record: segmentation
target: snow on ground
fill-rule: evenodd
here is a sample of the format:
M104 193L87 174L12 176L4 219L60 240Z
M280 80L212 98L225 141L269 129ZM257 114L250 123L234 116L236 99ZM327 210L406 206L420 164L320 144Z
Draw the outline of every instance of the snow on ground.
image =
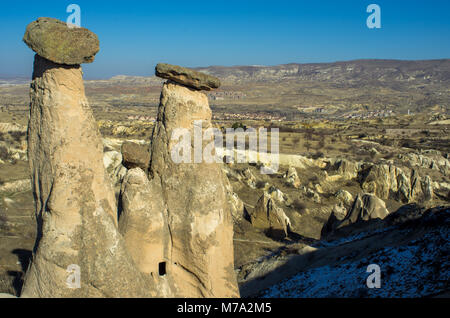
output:
M331 267L326 266L299 273L295 276L271 287L262 293L261 297L278 298L301 298L344 297L365 297L402 298L430 296L450 289L449 283L450 279L449 239L450 229L450 221L447 217L445 222L433 228L419 239L400 246L383 248L372 254L367 258L356 260L350 258L342 260L340 264ZM366 272L369 264L376 264L380 266L381 272L381 289L371 289L367 287L366 280L373 272ZM409 231L408 228L398 231Z

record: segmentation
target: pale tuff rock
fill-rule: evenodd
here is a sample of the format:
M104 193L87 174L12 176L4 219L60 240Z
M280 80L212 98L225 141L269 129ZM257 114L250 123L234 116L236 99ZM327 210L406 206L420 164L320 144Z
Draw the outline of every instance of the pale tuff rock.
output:
M115 151L119 151L120 153L121 146L123 143L123 141L119 139L109 138L102 138L104 150L106 152Z
M86 100L80 67L55 64L37 55L31 89L31 104L28 148L38 224L38 235L32 263L26 274L22 297L239 297L233 262L233 234L231 209L224 180L225 176L218 164L194 164L178 165L171 161L171 150L175 141L169 139L176 128L193 129L193 120L203 120L206 129L211 126L211 114L206 95L169 82L163 88L159 119L154 132L151 181L140 167L145 169L151 159L146 155L131 159L130 153L140 153L133 144L129 149L124 145L125 164L131 168L124 177L120 195L120 227L117 220L117 206L109 174L115 175L121 171L120 154L113 151L103 153L103 144L91 110ZM68 268L80 269L80 288L68 288L69 276Z
M286 203L290 202L289 197L279 189L273 186L270 186L266 193L266 190L265 192L266 196L267 196L276 201L280 203Z
M327 235L335 231L354 224L358 224L372 220L378 219L381 220L385 218L389 215L389 211L386 209L386 205L384 201L371 194L356 195L357 196L352 206L348 211L344 218L342 218L343 214L343 207L338 205L334 207L332 214L322 230L322 235Z
M344 205L343 206L341 202L341 204L335 205L332 210L332 214L334 215L337 220L341 221L346 217L347 213L347 211Z
M186 128L192 133L195 120L203 120L204 128L211 128L211 111L205 94L171 82L163 86L158 121L153 134L151 159L134 146L130 149L124 149L124 162L131 170L121 169L121 156L113 147L105 154L99 131L85 96L81 66L56 64L48 59L68 64L90 61L89 54L91 34L82 30L78 33L71 32L59 22L41 19L28 27L25 39L32 48L47 58L36 55L30 95L31 105L28 133L28 151L36 209L38 233L32 260L24 281L21 297L239 297L239 292L234 271L233 234L231 210L223 172L219 164L174 164L171 151L177 141L170 139L175 129ZM120 194L119 210L109 175L123 179ZM61 37L62 47L55 45L52 37ZM147 175L147 166L150 161L150 181ZM81 44L75 41L77 49L70 39L80 40ZM136 152L139 158L131 158Z
M213 89L219 88L221 84L219 79L213 76L182 67L163 63L161 63L156 66L155 72L156 76L166 79L168 79L180 84L187 86L194 89L200 90L204 90L209 91Z
M321 199L319 193L318 194L315 190L308 188L304 188L303 190L306 196L307 196L312 199L315 203L321 203Z
M334 167L334 168L342 178L346 180L350 180L356 178L358 174L358 166L356 163L349 161L345 159L340 159L335 162Z
M388 214L389 216L389 212L386 208L386 205L384 201L374 195L370 194L365 194L363 195L358 195L355 200L345 219L343 221L339 226L344 226L348 224L356 223L362 221L368 221L374 219L384 219Z
M297 173L297 169L296 171L295 167L289 167L288 171L285 173L284 178L285 178L287 183L295 188L299 188L301 184L301 182Z
M317 184L314 185L314 187L315 191L319 194L323 194L324 192L324 191L321 185L317 183Z
M19 132L26 133L27 131L27 130L26 126L19 125L14 123L0 123L0 133L4 133Z
M254 210L250 214L250 219L251 223L254 227L265 231L266 235L275 239L283 239L287 237L289 233L291 225L290 219L286 216L284 212L281 208L277 206L273 199L266 194L264 194L258 201Z
M28 160L27 155L27 145L25 141L21 141L19 146L15 146L17 145L11 145L11 143L3 141L0 141L0 148L4 148L1 150L6 150L7 154L5 158L4 157L5 161L7 161L12 162L20 160L26 161Z
M162 270L170 272L172 269L167 262L170 258L169 252L171 247L170 233L167 223L167 208L164 204L162 190L159 183L155 180L149 181L145 172L139 168L135 168L128 171L123 181L120 199L121 197L122 209L119 224L119 229L124 238L126 247L140 271L152 279L152 282L155 287L157 297L171 297L174 288L171 281L170 276L165 275Z
M37 55L35 59L33 81L31 85L31 108L30 112L28 149L36 207L36 216L38 223L38 235L31 265L27 271L21 297L147 297L153 295L149 281L135 266L117 229L117 210L112 186L103 164L103 148L101 138L90 107L85 96L81 68L77 66L64 66L53 63ZM66 270L72 265L79 266L81 273L81 289L69 289L67 283L70 274Z
M243 220L245 207L243 202L239 197L234 191L232 186L230 183L228 178L224 172L224 182L227 193L228 202L230 202L231 206L231 211L234 223L237 223Z
M400 168L390 165L372 165L367 168L363 168L361 182L361 188L366 192L371 193L385 200L390 198L398 200L406 203L419 201L430 195L424 195L424 190L430 192L429 181L423 181L416 169L411 170L407 168Z
M340 190L335 193L335 197L343 203L344 205L349 206L353 203L354 199L352 194L345 190Z
M241 177L239 178L242 179L250 188L255 189L256 189L257 184L257 180L256 178L250 169L251 168L246 168L240 172Z
M435 170L439 170L443 175L448 175L450 171L450 162L447 158L443 157L441 153L432 153L427 156L422 154L416 153L399 154L398 159L408 163L414 167L416 166L422 168Z
M70 65L76 65L84 63L92 63L99 50L99 41L96 35L90 31L84 28L75 27L71 28L65 23L56 19L50 18L40 18L28 25L23 40L28 46L40 56L55 63Z
M113 182L113 185L119 185L121 184L124 177L127 169L122 165L122 156L119 152L115 151L109 151L104 153L103 162L104 162L104 166L106 170L110 176Z
M104 153L103 161L105 168L111 179L113 187L114 187L116 196L118 196L122 182L128 170L122 165L122 156L120 152L114 151L108 151Z
M321 233L323 237L325 237L332 233L336 228L338 224L340 224L345 218L347 214L347 210L346 209L343 205L342 203L339 204L334 206L331 213L330 217L329 217L327 222L324 226Z
M422 184L422 188L424 195L424 199L428 201L433 199L434 194L433 187L433 183L430 177L428 176L426 176Z
M438 196L440 196L444 198L447 198L447 200L450 200L450 183L443 182L439 183L437 182L433 182L432 185L433 193L434 193Z
M203 130L211 127L211 112L206 94L168 81L163 85L158 117L152 139L150 174L151 182L160 183L163 198L167 208L166 219L170 237L170 248L167 254L167 275L175 287L173 295L179 297L238 297L239 293L234 269L233 234L233 223L230 204L227 199L227 191L221 164L213 163L186 163L176 164L172 158L172 151L180 141L171 137L176 129L185 128L194 137L194 121L202 121ZM202 150L212 142L203 140ZM193 152L193 145L189 142L189 151ZM193 162L195 156L191 156Z
M0 193L14 193L21 192L30 191L32 187L31 183L32 182L28 179L24 180L19 180L5 183L0 186Z
M103 160L104 166L108 173L112 172L120 166L122 161L122 154L116 151L108 151L104 153Z

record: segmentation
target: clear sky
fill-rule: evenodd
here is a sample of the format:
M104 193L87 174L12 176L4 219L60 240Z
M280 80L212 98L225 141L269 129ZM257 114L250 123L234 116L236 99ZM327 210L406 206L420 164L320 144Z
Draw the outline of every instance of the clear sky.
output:
M119 74L148 76L153 74L155 63L164 62L191 67L217 65L273 65L291 63L328 62L366 58L397 59L431 59L450 58L450 0L299 0L295 1L279 0L212 0L206 1L186 0L182 1L174 0L145 1L125 0L120 1L86 0L22 1L0 1L0 76L31 76L33 53L21 40L27 24L42 16L54 17L66 21L69 14L65 10L70 3L78 4L81 8L82 25L99 35L101 49L94 63L83 67L87 78L107 78ZM374 3L381 7L381 29L369 29L365 23L369 15L366 11L367 6Z

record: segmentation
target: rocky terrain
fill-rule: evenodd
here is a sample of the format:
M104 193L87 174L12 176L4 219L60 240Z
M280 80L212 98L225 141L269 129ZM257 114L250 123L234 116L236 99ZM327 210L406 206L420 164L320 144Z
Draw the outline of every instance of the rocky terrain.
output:
M450 150L448 108L449 61L361 61L307 65L296 64L274 67L212 67L193 70L166 64L156 66L157 78L118 77L104 81L83 82L79 63L93 61L98 43L88 29L67 35L66 50L73 49L70 44L73 36L86 41L86 45L75 48L67 61L44 34L67 31L59 23L51 20L39 20L30 26L25 40L37 53L31 90L31 108L21 100L26 86L19 84L0 88L3 104L0 131L0 293L32 297L325 297L448 297L449 266ZM263 159L251 163L200 163L174 164L169 157L175 144L170 137L177 127L194 132L196 120L204 120L204 128L261 127L280 129L279 169L271 174L262 174ZM271 111L274 104L278 111L297 116L281 121L248 118L212 120L213 114L238 109ZM77 263L88 271L79 291L65 288L66 267ZM340 113L383 108L387 104L397 111L392 116L372 118L343 118ZM244 99L227 99L212 102L204 91L215 92L220 91L246 91ZM381 288L367 288L367 266L377 264L381 271ZM335 116L311 116L298 109L309 103L337 111ZM405 116L405 108L419 113Z
M227 187L233 215L235 269L242 296L325 297L371 297L382 296L406 297L442 295L448 292L448 226L450 186L448 176L450 166L448 156L436 150L420 151L406 148L397 150L397 155L391 157L392 149L385 150L381 145L371 142L368 151L375 147L380 154L369 160L356 161L347 155L317 158L292 154L280 154L280 170L275 175L261 175L258 164L226 164L222 168L229 182ZM21 159L13 165L7 160L1 170L14 169L17 181L9 180L2 185L2 207L4 219L3 255L7 256L2 264L11 275L4 275L9 282L20 281L23 263L15 264L19 258L26 264L33 242L32 196L30 183L26 177L26 163ZM132 138L103 138L104 155L103 162L115 185L115 194L118 199L129 174L146 159L149 141ZM384 276L387 269L391 278L384 280L383 290L369 290L365 287L366 267L374 263L379 264ZM337 279L332 283L337 289L327 287L333 276ZM435 213L440 222L431 221ZM388 154L387 159L382 158L383 150ZM8 148L12 153L20 149Z

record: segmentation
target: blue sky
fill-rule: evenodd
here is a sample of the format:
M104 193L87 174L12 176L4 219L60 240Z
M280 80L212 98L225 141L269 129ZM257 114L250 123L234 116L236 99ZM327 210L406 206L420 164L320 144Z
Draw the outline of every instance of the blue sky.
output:
M119 74L152 76L156 62L164 62L191 67L217 65L273 65L291 63L329 62L365 58L400 59L431 59L450 58L450 0L339 0L305 0L289 1L285 0L269 1L262 0L158 1L113 1L91 0L17 1L0 1L0 27L2 38L0 45L0 76L31 76L33 53L21 40L27 25L42 15L67 21L66 7L73 2L81 7L82 26L94 31L100 37L101 49L94 63L83 67L87 78L107 78ZM366 9L371 2L381 6L382 29L368 29L366 25L367 14Z

